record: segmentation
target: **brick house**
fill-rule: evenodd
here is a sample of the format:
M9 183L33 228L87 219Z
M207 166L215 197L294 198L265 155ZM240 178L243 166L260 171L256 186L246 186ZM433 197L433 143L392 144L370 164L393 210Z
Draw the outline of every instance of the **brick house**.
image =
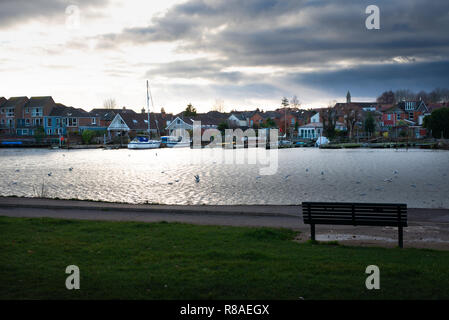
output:
M0 109L0 133L5 134L9 134L14 135L21 127L22 122L20 121L23 116L22 115L24 111L25 107L29 100L27 97L10 97L3 105Z
M23 107L19 109L19 112L17 122L17 129L16 131L17 135L34 135L37 129L41 128L45 130L45 117L49 115L56 104L51 96L46 96L44 97L31 97Z

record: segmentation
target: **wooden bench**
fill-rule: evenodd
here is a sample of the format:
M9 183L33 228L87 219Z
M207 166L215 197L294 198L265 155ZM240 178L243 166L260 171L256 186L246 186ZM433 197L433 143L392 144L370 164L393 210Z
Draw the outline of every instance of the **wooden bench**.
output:
M311 239L315 241L315 225L319 224L328 225L342 225L365 226L389 226L398 227L398 237L399 247L403 248L403 227L407 227L407 204L401 204L367 203L313 202L303 202L302 207L304 224L311 224Z

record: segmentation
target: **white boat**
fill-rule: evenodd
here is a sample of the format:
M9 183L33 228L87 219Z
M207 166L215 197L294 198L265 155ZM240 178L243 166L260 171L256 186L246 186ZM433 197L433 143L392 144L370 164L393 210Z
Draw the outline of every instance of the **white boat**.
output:
M147 137L139 136L135 138L129 143L128 144L128 149L152 149L159 148L161 143L160 141L147 139L149 138Z
M150 120L149 103L150 96L149 93L149 84L147 79L147 100L148 118L147 123L148 121L148 137L144 136L138 136L131 141L128 145L128 149L155 149L160 147L161 142L156 140L151 140ZM151 98L152 102L152 106L154 107L152 97Z
M186 140L182 140L184 139L180 136L178 137L172 136L164 136L166 137L161 137L161 141L165 144L166 147L171 148L190 147L190 141Z

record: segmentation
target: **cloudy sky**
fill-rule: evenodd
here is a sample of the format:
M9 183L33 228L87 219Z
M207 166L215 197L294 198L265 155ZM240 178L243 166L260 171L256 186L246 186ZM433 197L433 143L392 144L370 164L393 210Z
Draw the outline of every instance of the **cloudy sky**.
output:
M106 98L115 98L119 105L140 109L146 104L145 79L150 81L156 112L163 106L169 112L179 112L190 102L200 111L209 111L218 100L223 103L226 110L255 108L272 109L279 106L281 98L296 95L304 107L324 107L334 100L343 101L348 89L356 100L367 101L374 99L384 90L405 88L430 90L436 87L449 87L449 0L324 1L318 0L106 0L0 0L0 97L52 95L56 101L89 110L101 106ZM380 30L367 30L365 8L373 3L380 8Z

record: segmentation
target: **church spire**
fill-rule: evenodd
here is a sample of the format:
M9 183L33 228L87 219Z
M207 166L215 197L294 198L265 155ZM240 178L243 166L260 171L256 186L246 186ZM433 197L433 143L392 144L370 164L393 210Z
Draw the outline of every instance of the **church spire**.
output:
M347 102L348 104L351 103L351 95L349 91L349 89L346 96Z

